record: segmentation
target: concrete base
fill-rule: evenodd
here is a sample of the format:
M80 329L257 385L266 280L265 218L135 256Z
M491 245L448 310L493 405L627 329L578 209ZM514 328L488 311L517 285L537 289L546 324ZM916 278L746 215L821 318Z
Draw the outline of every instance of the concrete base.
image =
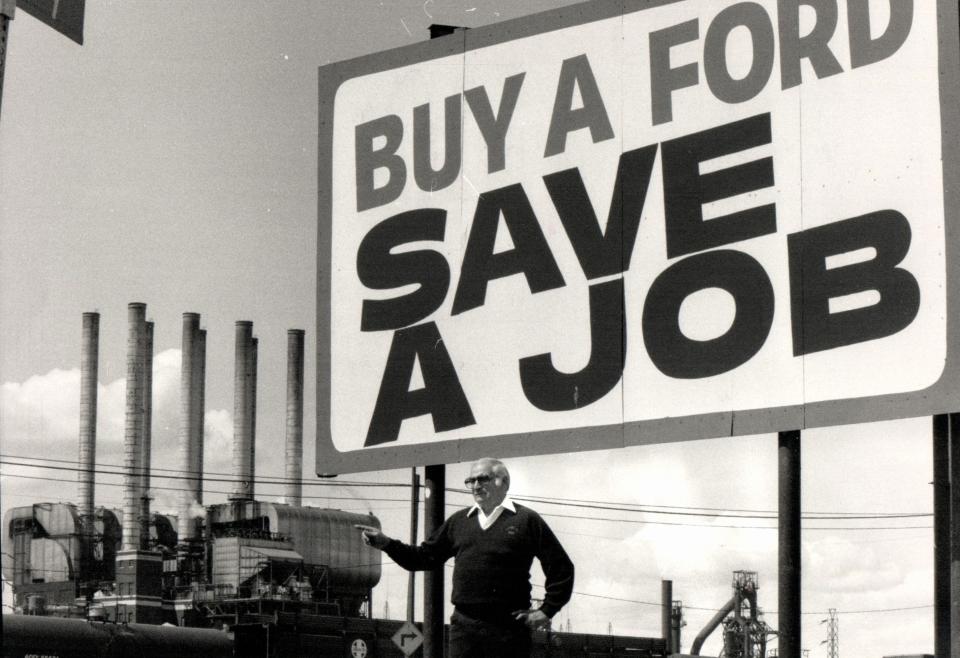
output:
M164 615L162 609L162 576L163 562L161 553L150 551L119 551L116 557L116 594L108 601L104 600L104 609L110 614L111 603L115 613L120 618L114 621L125 621L131 623L162 623Z

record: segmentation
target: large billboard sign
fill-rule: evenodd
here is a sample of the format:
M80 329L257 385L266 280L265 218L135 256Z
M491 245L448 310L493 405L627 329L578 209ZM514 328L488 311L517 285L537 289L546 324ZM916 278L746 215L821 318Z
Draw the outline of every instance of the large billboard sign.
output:
M953 0L592 1L320 68L318 388L317 471L333 473L468 460L484 454L519 456L805 428L956 411L958 404L958 120L957 5Z

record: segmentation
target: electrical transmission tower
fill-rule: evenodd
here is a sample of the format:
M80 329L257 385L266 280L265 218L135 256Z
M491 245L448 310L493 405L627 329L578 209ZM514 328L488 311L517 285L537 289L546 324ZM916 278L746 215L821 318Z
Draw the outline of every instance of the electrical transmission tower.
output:
M834 607L827 610L829 614L828 623L828 637L827 641L829 650L829 658L839 658L839 624L837 611Z

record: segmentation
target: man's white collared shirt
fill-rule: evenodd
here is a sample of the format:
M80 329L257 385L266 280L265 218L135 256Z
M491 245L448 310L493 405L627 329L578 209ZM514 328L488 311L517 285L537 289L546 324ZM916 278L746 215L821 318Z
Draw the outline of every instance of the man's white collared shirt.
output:
M506 498L487 516L482 509L476 504L469 510L467 515L470 516L476 512L481 529L486 530L496 521L505 509L513 513L517 513L513 502L510 498Z

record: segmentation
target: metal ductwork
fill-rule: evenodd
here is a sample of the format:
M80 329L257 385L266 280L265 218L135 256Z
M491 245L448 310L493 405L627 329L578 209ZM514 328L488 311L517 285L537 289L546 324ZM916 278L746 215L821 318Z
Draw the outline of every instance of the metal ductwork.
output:
M137 551L140 547L140 513L141 441L144 425L144 391L145 379L144 375L146 338L145 303L129 303L128 308L128 324L124 454L122 542L122 551Z
M289 329L287 335L287 386L286 409L285 462L285 474L286 482L285 499L287 504L297 507L302 506L302 482L303 428L304 345L305 330Z
M199 328L200 315L196 313L184 313L182 317L182 331L179 447L179 463L185 479L180 508L178 512L178 537L181 542L196 539L198 535L193 509L195 505L202 504L202 438L205 343L205 332Z
M256 340L252 335L252 321L237 321L235 327L234 421L233 454L233 473L235 481L230 500L251 500L254 496L255 417L256 363Z
M78 511L84 527L92 529L94 510L95 469L98 380L99 313L87 312L82 315L82 343L81 347L79 433Z
M710 620L707 624L696 637L692 645L690 654L698 657L705 641L714 630L720 625L724 618L736 608L739 602L738 596L734 595Z

